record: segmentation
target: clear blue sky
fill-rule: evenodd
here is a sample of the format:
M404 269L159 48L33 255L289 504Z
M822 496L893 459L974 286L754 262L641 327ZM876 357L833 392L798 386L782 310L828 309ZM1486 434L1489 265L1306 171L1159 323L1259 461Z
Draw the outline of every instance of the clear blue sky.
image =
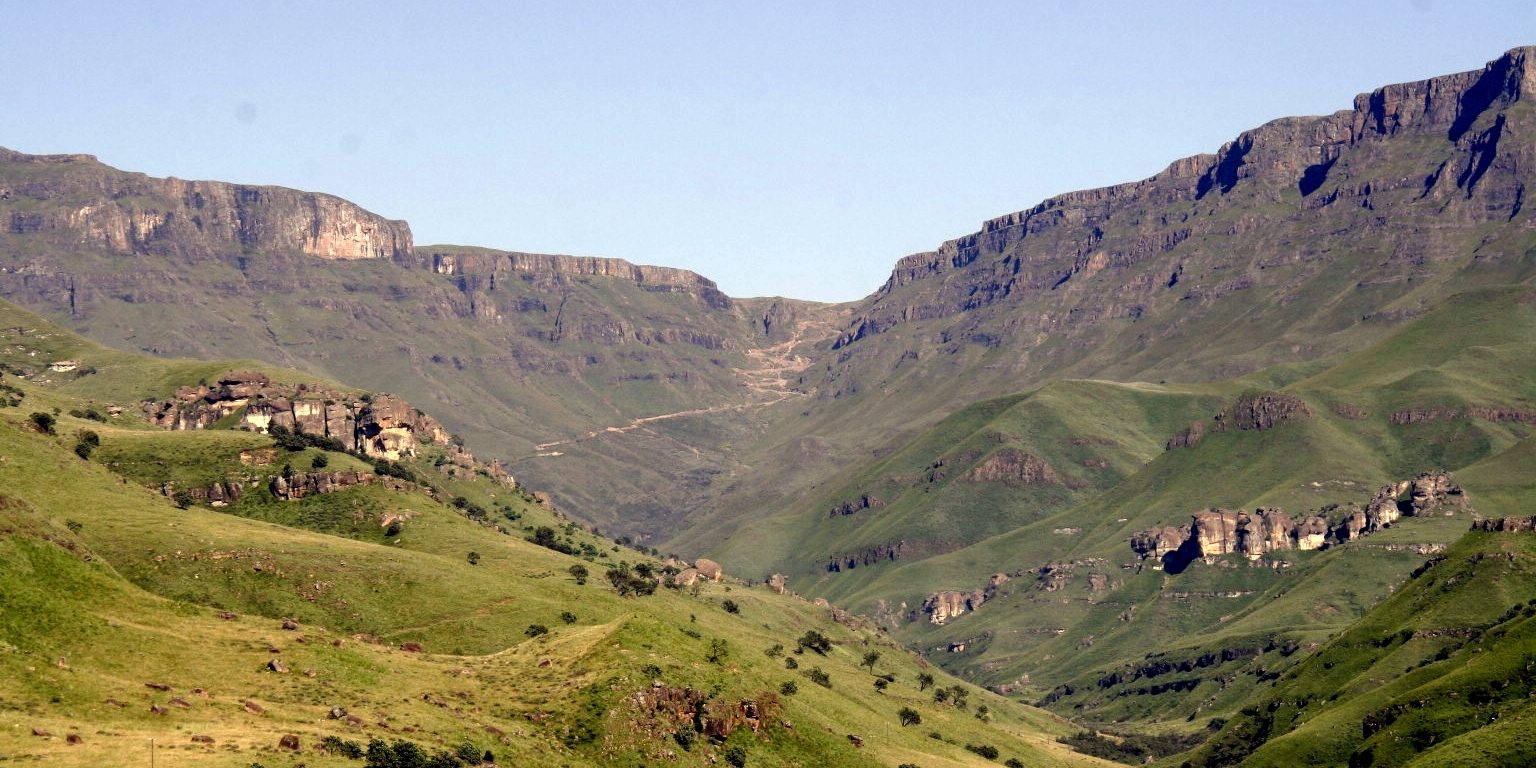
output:
M22 2L0 1L0 145L27 152L87 152L121 168L159 175L276 184L337 194L412 225L418 241L603 256L695 269L737 296L776 294L827 300L855 299L877 289L895 259L974 230L980 222L1057 193L1145 177L1179 157L1215 149L1242 130L1278 116L1334 112L1374 86L1476 68L1508 48L1536 42L1536 6L1528 2L1417 0L1382 2L912 2L828 3L670 2L426 3Z

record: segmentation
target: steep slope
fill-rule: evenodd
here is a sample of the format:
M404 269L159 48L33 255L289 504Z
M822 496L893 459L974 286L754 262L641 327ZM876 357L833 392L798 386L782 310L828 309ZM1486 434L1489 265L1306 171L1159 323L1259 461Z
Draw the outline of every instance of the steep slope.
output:
M764 520L745 537L748 542L790 538L797 546L783 551L766 545L723 551L788 575L790 587L872 616L951 671L1079 716L1104 721L1161 721L1180 728L1232 713L1257 689L1385 597L1424 559L1461 535L1472 515L1518 515L1533 494L1531 441L1535 424L1536 292L1525 286L1458 294L1369 349L1316 364L1269 369L1235 380L1198 385L1130 385L1070 380L963 410L867 471L854 474L826 499L851 498L849 489L865 489L885 503L829 507L826 502ZM963 514L978 522L957 530L953 552L885 545L908 532ZM1466 495L1423 481L1424 494L1448 501L1435 512L1395 519L1417 486L1384 485L1447 469ZM1204 553L1182 561L1164 557L1195 539L1190 519L1212 509ZM1044 471L1024 461L996 462L996 455L1044 457L1057 484L1038 485ZM879 556L850 565L828 554L883 546ZM964 539L966 530L1007 529L991 538ZM1055 492L1080 494L1078 499L1052 501ZM1395 515L1373 524L1378 506ZM1021 481L1003 483L1005 466Z
M1536 747L1525 719L1536 715L1529 693L1536 687L1536 605L1529 598L1536 586L1536 542L1528 517L1487 522L1415 571L1405 587L1275 683L1258 702L1244 708L1209 744L1174 764L1189 766L1335 764L1357 766L1428 766L1521 765L1536 760Z
M647 581L641 570L666 565L604 542L483 472L456 472L445 448L424 446L397 483L316 488L312 494L284 498L277 489L326 457L328 468L349 470L357 455L234 429L162 430L114 405L139 394L142 381L157 377L172 390L187 367L102 349L8 307L0 337L6 399L0 405L0 686L0 751L8 758L80 766L146 761L182 765L359 765L364 746L462 755L432 765L477 764L490 751L501 765L702 765L745 760L752 765L988 765L963 745L991 745L1004 756L1053 767L1095 764L1050 741L1067 724L936 674L938 685L966 691L988 714L936 703L918 684L921 663L869 628L839 624L827 608L726 580L626 597L609 586ZM165 498L161 472L187 484L220 475L249 485L235 501ZM812 632L829 639L797 654L783 642ZM54 370L53 355L66 349L88 374ZM537 545L539 526L576 556ZM921 716L922 727L904 727L897 713L905 706ZM590 582L572 572L573 565L596 571ZM629 578L597 578L607 566Z
M830 335L836 308L789 300L732 300L706 279L684 270L637 266L619 260L550 256L447 246L415 247L405 222L389 221L335 198L278 188L152 178L113 169L88 156L37 156L0 152L0 294L119 348L172 356L251 357L399 394L428 408L482 452L501 458L591 521L629 531L669 527L686 499L713 476L734 469L723 437L708 432L680 441L639 420L704 412L722 424L715 431L748 429L756 409L795 396L781 374L794 370L799 347Z

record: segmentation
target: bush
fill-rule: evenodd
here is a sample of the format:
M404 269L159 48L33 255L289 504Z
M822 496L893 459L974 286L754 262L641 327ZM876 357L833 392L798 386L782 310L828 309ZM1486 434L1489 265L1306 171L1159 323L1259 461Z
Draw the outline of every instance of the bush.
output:
M89 460L90 456L94 449L92 445L82 441L77 443L74 447L74 452L83 460Z
M351 759L362 759L365 755L363 747L356 742L342 739L334 735L330 735L322 739L320 745L323 750L330 754Z
M723 601L722 606L727 613L734 614L739 614L740 610L738 604L733 600L727 599Z
M534 623L536 624L531 624L525 629L524 634L531 638L547 634L549 631L547 627L541 624Z
M799 665L796 659L792 657L785 657L785 669L792 670L798 669Z
M783 645L779 643L775 643L774 645L764 651L765 655L770 658L777 658L783 655L784 651Z
M745 748L734 745L727 748L724 753L725 761L734 768L744 768L747 762L747 754Z
M1003 763L1007 768L1025 768L1024 763L1017 758L1010 758Z
M901 724L904 727L921 724L922 720L920 713L909 707L903 707L898 712L898 717Z
M561 613L561 620L567 624L573 624L579 619L575 614L569 611L565 611Z
M677 744L685 751L690 751L696 737L696 733L688 727L684 727L673 733L672 737Z
M717 638L710 641L710 648L706 657L709 662L718 664L723 662L729 656L729 647L727 641Z
M314 456L311 462L311 469L323 469L327 467L329 463L328 455L321 453Z
M44 434L51 435L55 434L55 430L56 418L51 414L44 412L32 412L29 417L29 421L36 430Z
M467 555L467 560L470 565L478 565L481 559L481 555L476 551L470 551Z
M782 683L779 689L781 694L787 696L791 696L796 694L798 690L797 684L793 681L787 681Z
M920 692L925 690L934 684L934 677L928 673L920 673L917 677Z
M998 749L994 746L990 745L980 745L966 744L964 748L989 760L994 760L998 757L999 753Z
M573 577L578 585L584 585L589 575L588 569L584 566L580 564L574 564L568 570L569 574Z
M825 688L831 688L832 686L829 676L818 667L814 667L806 673L808 678L814 683Z
M802 652L807 649L823 655L830 651L832 644L829 639L816 630L809 630L797 640L797 652Z

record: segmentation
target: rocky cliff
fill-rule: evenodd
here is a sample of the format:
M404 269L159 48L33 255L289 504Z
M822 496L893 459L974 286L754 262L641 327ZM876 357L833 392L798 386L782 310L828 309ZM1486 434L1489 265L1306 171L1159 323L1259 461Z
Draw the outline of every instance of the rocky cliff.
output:
M180 388L169 400L145 402L143 410L150 423L171 430L203 429L233 418L238 427L265 433L275 427L313 437L333 440L337 449L393 461L416 455L422 444L438 445L472 463L472 459L439 422L397 397L386 394L360 394L275 383L262 373L244 371L225 374L212 383ZM511 479L494 464L501 477Z
M1323 515L1311 515L1296 521L1279 508L1260 508L1251 513L1242 510L1208 509L1194 513L1188 525L1147 529L1132 535L1129 546L1143 560L1157 560L1153 567L1180 573L1191 561L1238 553L1254 561L1271 552L1287 550L1314 550L1356 539L1392 526L1402 517L1423 516L1439 510L1451 515L1465 505L1465 493L1446 473L1424 473L1413 479L1383 486L1363 508L1350 507L1336 512L1333 520Z
M67 244L98 247L113 253L169 252L197 256L265 250L288 250L326 259L401 259L411 254L412 238L407 223L385 219L337 197L276 187L150 177L111 169L88 155L28 155L0 148L0 208L5 208L7 232Z

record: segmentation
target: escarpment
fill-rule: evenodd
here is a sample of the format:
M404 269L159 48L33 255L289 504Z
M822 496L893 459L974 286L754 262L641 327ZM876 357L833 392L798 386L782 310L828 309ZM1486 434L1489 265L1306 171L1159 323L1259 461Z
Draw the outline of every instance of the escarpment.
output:
M1464 491L1446 473L1424 473L1412 479L1385 485L1362 507L1348 507L1335 512L1333 520L1320 513L1295 520L1278 508L1260 508L1251 513L1242 510L1208 509L1194 512L1188 525L1141 530L1130 537L1129 546L1143 561L1155 561L1153 567L1181 573L1192 561L1236 553L1254 561L1269 553L1288 550L1315 550L1350 541L1393 526L1403 517L1421 517L1437 511L1452 515L1466 505Z
M412 235L406 222L386 219L338 197L277 187L149 177L108 168L89 155L27 155L0 148L0 210L6 210L6 233L22 239L46 240L61 244L98 247L113 253L171 253L191 257L208 257L223 253L259 250L289 250L324 259L349 260L406 258L412 251ZM48 171L46 176L32 172L39 167Z
M1536 87L1536 48L1508 51L1483 69L1386 87L1358 96L1351 108L1323 116L1282 118L1245 132L1213 153L1183 158L1146 180L1058 195L1033 207L986 221L977 231L897 261L886 283L847 321L833 346L843 352L828 382L884 377L896 365L875 338L900 331L888 346L954 355L966 350L997 350L995 372L965 384L993 393L1062 373L1227 378L1269 363L1312 358L1349 347L1350 324L1399 324L1420 310L1393 302L1428 285L1435 297L1451 294L1464 256L1481 251L1473 270L1517 260L1524 247L1471 233L1479 225L1509 233L1531 221L1522 169L1536 161L1536 145L1511 139L1536 121L1522 106Z

